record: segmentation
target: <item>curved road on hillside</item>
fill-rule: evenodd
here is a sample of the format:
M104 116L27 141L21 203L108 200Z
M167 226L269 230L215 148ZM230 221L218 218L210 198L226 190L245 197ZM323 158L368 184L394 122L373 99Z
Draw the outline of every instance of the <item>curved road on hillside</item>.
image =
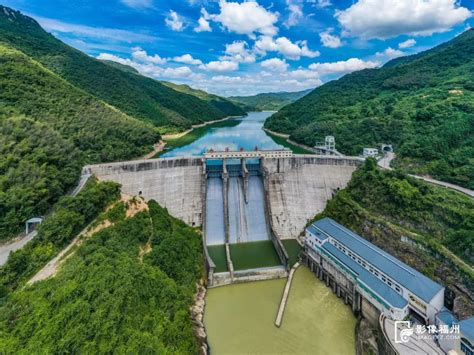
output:
M434 184L448 188L465 194L474 199L474 191L457 185L437 180L430 178L417 175L407 174L410 176L419 179L423 180L429 183ZM395 158L395 154L392 152L388 152L382 159L378 160L378 166L384 169L391 170L393 169L390 166L391 161Z
M10 253L22 248L37 235L37 231L33 231L26 235L17 237L17 238L2 245L0 245L0 266L4 265L7 261ZM91 175L88 171L84 174L82 174L78 184L70 194L72 196L76 196L80 192L87 182Z

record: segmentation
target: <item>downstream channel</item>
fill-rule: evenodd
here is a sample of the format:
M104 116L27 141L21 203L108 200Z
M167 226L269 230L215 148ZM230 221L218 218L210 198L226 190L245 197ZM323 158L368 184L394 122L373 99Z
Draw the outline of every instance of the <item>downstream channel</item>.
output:
M351 355L355 353L355 319L350 309L305 267L301 266L296 272L281 327L277 328L274 324L286 279L242 283L208 289L204 320L212 355L229 354L328 354ZM263 187L260 176L249 176L249 201L244 200L242 177L229 175L229 233L234 269L239 270L262 266L257 260L268 259L268 266L280 263L273 250L266 251L266 247L273 249L265 221ZM201 128L168 143L169 148L160 157L176 157L199 156L211 148L215 150L240 150L291 148L296 153L309 153L298 147L290 144L282 138L270 135L263 130L263 124L272 112L253 112L242 118L224 121ZM210 169L207 185L206 230L208 249L217 265L216 272L227 272L223 243L225 239L223 185L216 166L214 170Z

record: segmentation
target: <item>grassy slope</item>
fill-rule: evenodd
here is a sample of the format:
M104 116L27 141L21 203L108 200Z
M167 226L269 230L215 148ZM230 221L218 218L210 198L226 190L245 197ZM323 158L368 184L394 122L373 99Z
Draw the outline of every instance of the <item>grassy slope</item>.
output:
M444 284L456 293L455 311L462 316L471 315L474 310L472 299L474 292L474 275L472 268L474 261L474 201L465 195L430 185L422 181L408 177L398 172L381 171L376 168L374 163L368 162L355 173L347 188L339 192L328 204L324 212L315 218L329 216L365 237L372 242L428 276ZM409 243L400 241L402 237L407 237L422 246L418 248Z
M147 211L140 212L133 217L124 219L124 213L113 213L114 225L95 234L83 243L65 263L55 277L15 291L6 296L0 309L0 348L7 353L157 353L198 354L198 345L193 334L193 325L190 313L196 283L202 275L201 237L184 223L173 218L152 200ZM147 242L153 249L142 260L139 256L139 250ZM104 214L100 219L112 219L112 210Z
M194 96L177 92L155 80L121 70L104 63L68 46L46 32L32 19L8 8L0 6L0 36L1 40L20 50L74 85L88 92L134 117L150 122L159 127L179 129L189 128L191 125L225 117L230 113L225 112ZM240 114L241 110L234 105L235 113ZM232 107L227 110L232 112Z
M21 52L0 43L0 212L0 239L6 238L17 232L25 220L33 216L45 213L52 204L76 183L82 164L131 158L142 155L151 150L154 143L160 139L156 129L152 126L131 118L70 84Z
M246 107L251 108L256 111L273 111L278 110L287 105L292 103L308 94L311 90L305 90L298 92L291 92L269 93L262 93L257 95L251 96L237 96L229 97L229 100L233 101Z
M338 150L351 155L360 154L363 147L372 146L382 143L394 143L399 157L398 165L409 171L426 174L474 189L474 30L471 29L446 44L417 55L392 62L379 69L365 70L347 75L338 80L327 83L296 102L287 106L267 120L266 128L290 134L292 139L310 145L330 134L336 137Z

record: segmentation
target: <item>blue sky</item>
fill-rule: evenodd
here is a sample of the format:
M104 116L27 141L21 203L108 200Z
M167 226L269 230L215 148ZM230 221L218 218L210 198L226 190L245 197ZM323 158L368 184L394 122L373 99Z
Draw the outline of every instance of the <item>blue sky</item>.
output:
M94 57L112 60L131 65L143 74L157 79L183 83L222 95L248 95L261 92L296 91L315 87L355 70L378 67L392 58L425 50L454 37L474 24L474 0L255 0L251 1L229 0L47 0L3 0L2 4L19 10L37 19L44 28L62 40Z

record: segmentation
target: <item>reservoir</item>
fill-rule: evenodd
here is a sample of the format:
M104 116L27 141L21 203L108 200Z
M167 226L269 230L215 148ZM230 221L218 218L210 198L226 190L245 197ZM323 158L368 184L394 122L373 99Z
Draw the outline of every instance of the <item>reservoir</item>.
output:
M288 143L282 138L270 135L263 130L263 125L265 121L273 112L250 112L247 116L223 121L196 129L192 132L184 137L169 141L167 145L172 149L159 156L164 158L169 157L179 157L200 156L210 149L218 151L223 151L227 148L236 151L242 148L245 150L253 150L257 147L262 150L280 149L287 148L291 149L296 153L308 153L303 149ZM191 136L195 140L190 141L186 138Z
M355 329L356 321L350 307L346 305L305 267L300 267L296 272L281 327L277 328L274 323L286 279L273 280L231 285L208 290L204 320L208 336L211 353L215 355L230 354L324 354L355 355Z

